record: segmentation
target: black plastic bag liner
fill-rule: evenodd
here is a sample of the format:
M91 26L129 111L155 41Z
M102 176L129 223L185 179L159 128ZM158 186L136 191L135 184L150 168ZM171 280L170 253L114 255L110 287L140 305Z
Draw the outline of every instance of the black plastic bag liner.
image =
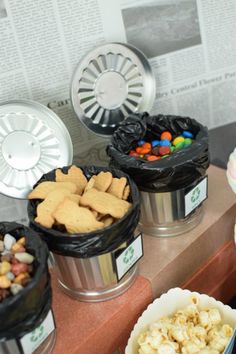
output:
M130 194L128 201L132 203L132 206L126 214L112 225L102 229L87 233L71 234L54 229L50 229L42 226L34 221L36 214L36 206L43 200L30 200L28 203L28 214L30 222L30 226L39 233L46 242L50 250L55 253L66 256L70 256L80 258L87 258L111 252L121 245L124 242L128 242L132 240L134 236L134 231L138 223L140 214L139 199L139 193L137 187L130 177L122 172L112 168L109 169L104 167L87 166L85 167L80 167L88 180L94 175L95 175L102 171L106 172L110 171L114 177L126 177L127 181L130 186ZM47 174L43 175L34 187L39 183L48 180L55 181L55 169ZM62 168L63 173L67 173L70 166Z
M146 113L132 114L125 119L114 133L106 150L110 160L109 166L120 169L131 176L138 186L139 190L149 192L169 192L184 188L205 174L205 172L209 165L208 133L208 129L195 120L188 117L184 117L168 115L149 116L147 112ZM163 159L151 162L127 155L129 151L137 146L137 142L142 139L147 141L160 140L160 134L166 130L170 131L174 138L179 135L185 130L191 131L194 136L194 142L190 145L182 149Z
M0 304L0 341L4 341L12 339L17 339L30 332L40 325L46 317L51 307L52 294L51 290L50 277L47 264L48 250L46 245L35 232L22 225L12 222L0 222L0 234L4 235L4 234L9 233L17 239L18 239L24 236L26 239L26 250L36 258L33 263L34 269L34 274L30 282L17 294L3 300Z

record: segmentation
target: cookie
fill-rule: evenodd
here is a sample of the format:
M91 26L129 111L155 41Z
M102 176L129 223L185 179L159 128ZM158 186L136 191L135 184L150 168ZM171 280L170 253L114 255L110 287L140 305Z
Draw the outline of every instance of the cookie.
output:
M130 192L130 187L131 186L127 185L124 190L122 198L123 200L127 200L129 196Z
M112 225L115 220L112 216L108 215L105 216L99 220L104 223L104 227L108 227L108 226Z
M93 186L93 188L95 188L100 191L104 192L108 189L112 182L112 178L113 178L111 173L109 172L103 172L103 171L98 174L99 175L95 175L91 178L94 178L95 182Z
M44 200L44 201L39 204L38 205L36 210L37 216L34 221L45 227L50 228L52 227L55 220L52 214L55 210L58 205L64 200L65 196L69 195L71 194L69 190L65 189L58 189L51 191Z
M53 215L53 216L58 223L65 225L67 232L72 234L75 233L84 233L93 231L104 227L103 223L96 220L95 216L93 214L89 209L79 206L68 198L65 198L58 206Z
M48 181L44 181L39 184L29 193L28 198L29 199L45 199L50 192L56 189L68 189L71 193L75 193L77 188L75 184L71 182L62 182Z
M77 167L74 165L72 165L68 170L67 174L63 173L60 169L58 169L55 171L56 181L59 182L71 182L76 184L77 188L77 189L76 193L80 195L83 193L84 189L87 184L87 179L84 175L81 169Z
M84 192L85 192L90 189L94 187L95 181L95 180L94 176L92 176L85 187Z
M122 178L112 178L112 180L111 184L107 190L107 192L121 199L122 199L125 187L127 183L127 179L124 177L120 177Z
M118 198L111 194L106 192L97 191L94 187L83 194L80 201L80 205L89 207L94 210L102 214L108 214L118 219L123 217L132 205L128 202Z
M79 204L81 197L80 195L76 194L70 194L69 193L68 198L73 201L77 204L79 205Z

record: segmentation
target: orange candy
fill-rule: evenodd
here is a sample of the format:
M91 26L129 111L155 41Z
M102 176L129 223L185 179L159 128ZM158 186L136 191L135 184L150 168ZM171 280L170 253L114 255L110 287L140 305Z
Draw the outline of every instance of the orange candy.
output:
M160 156L151 155L147 157L147 160L150 161L155 161L160 159Z
M172 134L168 131L164 131L163 133L162 131L161 138L160 136L161 140L167 140L171 141L172 139Z
M150 149L150 151L152 147L151 143L146 142L141 146L146 149Z

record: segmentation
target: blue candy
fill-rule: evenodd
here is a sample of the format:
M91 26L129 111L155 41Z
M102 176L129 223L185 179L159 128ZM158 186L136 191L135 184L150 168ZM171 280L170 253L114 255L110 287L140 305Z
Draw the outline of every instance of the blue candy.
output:
M160 142L160 146L170 146L171 144L171 142L169 140L165 139L161 141Z
M160 145L160 141L158 140L153 140L151 143L153 148Z
M193 134L189 131L183 131L182 136L186 138L193 138Z
M144 140L139 140L141 141L138 141L137 145L138 143L138 146L142 146L145 142Z

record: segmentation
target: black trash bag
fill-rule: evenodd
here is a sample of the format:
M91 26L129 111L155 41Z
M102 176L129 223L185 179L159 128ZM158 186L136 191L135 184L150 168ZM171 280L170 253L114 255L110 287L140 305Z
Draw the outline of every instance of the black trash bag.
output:
M102 171L110 171L114 177L126 177L131 190L128 201L132 203L132 206L124 216L113 224L103 229L87 233L71 234L66 232L62 232L54 228L50 229L42 226L34 221L36 214L36 207L42 200L30 200L28 203L28 214L30 222L30 226L39 233L43 240L47 243L49 250L56 254L80 258L87 258L99 255L113 251L124 242L131 242L134 237L134 232L139 220L140 213L139 200L139 192L136 185L129 176L120 171L103 167L87 166L85 167L80 167L83 171L88 180L94 175L95 175ZM55 181L55 170L54 170L42 176L42 177L34 187L38 184L44 181ZM63 173L67 173L70 166L62 168Z
M165 115L149 116L148 113L132 114L125 119L114 133L106 150L110 160L109 167L118 168L131 176L138 186L139 190L149 192L169 192L184 188L200 178L205 172L209 165L208 129L195 120L188 117ZM166 130L170 131L174 137L178 136L185 130L191 131L194 136L194 142L190 145L182 149L163 159L151 162L138 158L127 155L129 151L137 146L137 142L143 139L147 141L160 140L160 134Z
M35 257L33 264L35 272L30 282L26 285L24 289L14 296L7 298L0 303L0 342L12 339L18 339L30 332L40 325L46 317L51 307L52 297L50 278L48 270L47 261L49 252L46 245L35 232L24 226L13 222L0 222L0 234L4 235L4 234L8 233L18 239L25 235L26 241L26 250Z

